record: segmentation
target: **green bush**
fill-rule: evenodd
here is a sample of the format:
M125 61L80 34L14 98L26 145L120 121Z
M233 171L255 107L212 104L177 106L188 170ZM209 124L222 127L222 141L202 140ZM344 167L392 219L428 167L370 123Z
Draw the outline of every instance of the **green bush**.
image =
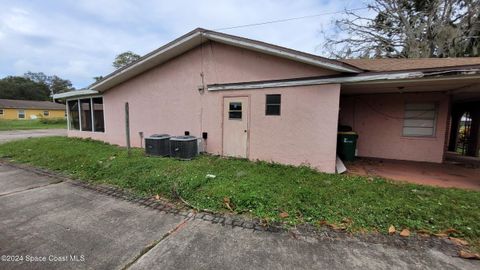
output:
M66 126L67 120L65 118L40 118L40 122L43 124L65 124Z

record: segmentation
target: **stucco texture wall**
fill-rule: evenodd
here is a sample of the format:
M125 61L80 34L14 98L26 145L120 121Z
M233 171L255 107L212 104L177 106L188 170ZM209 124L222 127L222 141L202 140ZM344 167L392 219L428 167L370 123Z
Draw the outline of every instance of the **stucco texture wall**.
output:
M167 133L173 135L183 135L184 131L190 131L191 135L201 137L201 132L208 132L206 151L215 154L222 154L222 138L223 98L229 96L248 96L250 101L249 124L249 138L248 157L253 160L257 159L295 165L306 164L325 172L335 172L336 131L338 119L339 85L334 85L218 92L208 91L200 92L197 87L202 85L202 72L206 84L263 80L325 75L333 72L307 65L217 43L210 42L104 92L105 133L91 134L87 132L69 131L70 136L90 137L125 146L124 104L129 101L130 113L131 141L133 146L139 147L141 143L139 132L143 132L147 136L156 133ZM265 116L265 94L282 94L282 111L280 116Z
M43 110L28 109L24 109L25 114L25 118L23 119L27 120L35 118L64 118L65 116L65 110ZM23 120L19 118L18 117L18 110L20 109L3 109L4 111L3 115L0 115L0 119L11 120L17 120L15 119ZM44 111L48 111L49 115L44 117L43 113Z
M339 122L340 124L352 126L354 130L359 134L358 145L358 155L365 157L432 162L439 163L443 161L444 147L447 129L447 124L449 100L449 95L442 93L405 93L403 94L383 94L348 96L342 96L340 104L340 115ZM403 136L403 120L406 103L416 103L433 102L437 104L437 108L436 131L434 136L430 137L409 137Z

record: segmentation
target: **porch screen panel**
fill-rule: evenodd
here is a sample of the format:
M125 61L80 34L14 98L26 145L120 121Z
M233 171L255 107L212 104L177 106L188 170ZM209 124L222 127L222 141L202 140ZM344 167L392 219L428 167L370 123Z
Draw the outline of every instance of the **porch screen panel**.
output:
M88 99L82 99L80 100L81 108L81 123L82 131L92 131L92 116L91 107L90 98Z
M70 125L69 125L71 130L79 130L80 127L79 120L78 100L71 100L67 102L68 106L69 116Z
M100 96L99 98L92 98L93 107L94 113L94 128L95 132L105 132L104 121L103 104L103 100Z
M407 103L405 106L405 110L403 126L403 136L412 136L417 137L428 136L434 136L435 134L436 119L437 109L435 103Z

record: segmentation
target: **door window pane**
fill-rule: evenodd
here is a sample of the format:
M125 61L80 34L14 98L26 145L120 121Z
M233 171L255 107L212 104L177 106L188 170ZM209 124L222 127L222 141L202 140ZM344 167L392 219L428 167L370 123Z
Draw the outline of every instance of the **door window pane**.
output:
M240 102L230 102L229 107L230 111L238 111L240 110L241 112L242 108L242 103Z
M76 100L67 101L69 114L70 128L72 130L79 130L80 125L79 124L79 118L78 101Z
M229 105L229 119L233 119L235 120L242 119L242 103L240 102L230 102Z

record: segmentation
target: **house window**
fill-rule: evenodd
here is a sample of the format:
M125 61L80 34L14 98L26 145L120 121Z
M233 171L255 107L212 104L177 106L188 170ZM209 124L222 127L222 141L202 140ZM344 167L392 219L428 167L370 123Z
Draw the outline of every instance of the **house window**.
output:
M4 115L4 110L2 109L0 109L0 115L4 116L2 115Z
M231 120L240 119L241 121L242 117L242 103L240 102L230 102L229 105L229 119Z
M67 102L68 112L69 129L72 130L90 131L97 132L105 132L104 124L103 103L103 98L99 97L93 98L87 98L74 100L70 100Z
M49 116L49 112L50 111L46 110L44 111L43 112L44 117L45 116Z
M435 103L407 103L405 106L405 110L403 128L403 136L422 137L427 137L435 135L437 108Z
M18 118L20 119L24 119L25 117L25 111L23 110L18 110Z
M281 107L281 95L279 94L268 94L270 95L266 95L266 115L280 115Z

